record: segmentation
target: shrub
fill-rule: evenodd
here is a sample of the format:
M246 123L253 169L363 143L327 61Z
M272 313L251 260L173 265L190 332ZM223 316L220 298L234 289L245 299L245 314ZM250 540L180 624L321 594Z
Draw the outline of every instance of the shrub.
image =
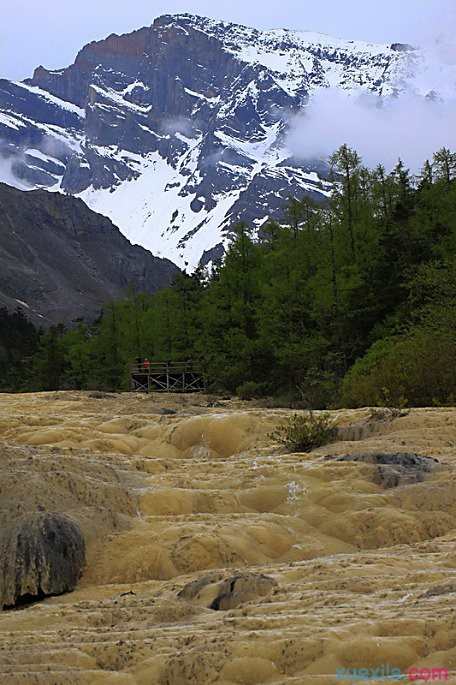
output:
M298 386L298 390L303 404L305 403L306 408L319 409L327 409L334 405L335 399L338 395L339 390L338 381L335 374L312 368L307 371L303 380Z
M266 397L261 399L258 404L261 408L274 409L282 408L298 410L307 410L309 406L305 400L302 400L297 391L291 391L285 392L281 392L280 394Z
M332 441L336 438L337 430L335 424L328 414L316 415L311 411L306 414L295 414L289 418L283 423L272 433L270 437L281 444L288 450L294 452L308 452Z
M261 397L264 397L267 393L267 388L266 384L262 383L258 383L251 381L247 381L242 384L236 389L236 393L239 398L243 400L249 400Z
M343 382L342 389L341 404L348 407L375 406L399 407L408 406L427 406L453 404L456 393L456 368L454 361L456 354L456 342L452 332L423 329L417 329L406 336L381 341L372 346L368 353L351 368Z

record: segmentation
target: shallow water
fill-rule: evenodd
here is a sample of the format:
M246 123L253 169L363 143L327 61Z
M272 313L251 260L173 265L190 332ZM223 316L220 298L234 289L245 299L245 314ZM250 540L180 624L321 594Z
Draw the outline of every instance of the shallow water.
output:
M0 395L0 525L39 506L50 511L64 511L80 522L88 545L88 565L75 593L48 599L20 611L0 613L0 683L113 683L137 685L254 685L262 683L315 685L348 682L337 678L337 669L435 667L450 670L449 682L456 682L456 484L455 475L456 409L412 410L408 416L372 422L369 410L335 412L339 424L358 427L351 433L362 439L328 445L310 454L285 454L268 436L288 411L260 409L249 403L227 401L221 408L209 408L206 396L136 396L127 394L94 399L84 392ZM227 611L215 611L176 596L188 582L219 571L229 576L247 571L269 575L278 583L273 592ZM423 482L385 490L375 482L375 467L370 464L328 461L323 457L367 451L413 452L438 458L442 467L427 475ZM176 415L160 415L162 408L175 409Z

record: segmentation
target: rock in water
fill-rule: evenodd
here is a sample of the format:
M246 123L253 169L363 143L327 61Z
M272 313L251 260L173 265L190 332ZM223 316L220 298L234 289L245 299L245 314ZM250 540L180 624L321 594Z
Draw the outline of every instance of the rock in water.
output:
M272 578L263 574L249 573L242 573L226 578L210 575L188 583L178 594L179 598L195 602L214 610L228 610L233 609L247 602L269 595L277 586L277 582Z
M38 513L25 516L3 532L0 539L1 556L0 561L0 604L2 608L16 606L41 599L47 596L61 594L74 589L81 575L85 561L85 542L78 524L64 514L50 513Z
M434 458L421 456L413 453L397 453L370 452L365 453L325 457L328 459L334 459L335 461L364 463L373 465L377 467L374 476L374 482L386 489L422 482L427 474L436 469L439 465L438 460Z
M262 574L254 574L244 573L227 579L220 584L218 593L211 603L210 608L214 610L227 610L232 609L252 600L269 595L277 585L276 580Z

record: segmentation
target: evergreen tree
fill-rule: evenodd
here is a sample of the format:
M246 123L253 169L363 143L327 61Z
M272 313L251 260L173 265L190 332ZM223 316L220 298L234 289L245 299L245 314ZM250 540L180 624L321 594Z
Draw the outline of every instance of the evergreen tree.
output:
M172 286L153 295L129 292L127 297L106 307L99 321L89 327L81 325L69 330L53 329L39 334L24 321L22 315L3 315L3 321L14 322L10 332L0 329L0 369L16 369L2 387L19 386L21 360L33 352L34 387L53 389L58 387L122 389L128 387L128 367L138 356L162 361L193 360L203 365L214 388L252 395L271 394L299 397L312 407L337 403L337 387L342 387L344 403L381 402L392 396L413 403L428 401L432 390L440 401L456 396L455 381L442 364L436 367L436 379L420 370L418 359L432 368L433 347L449 365L454 346L456 287L456 158L448 149L440 150L416 180L400 160L389 174L382 165L371 171L362 166L359 156L345 145L331 158L336 189L329 203L317 205L306 197L293 199L282 223L269 220L257 234L244 223L238 224L224 260L210 271L178 276ZM400 365L409 353L415 355L409 378L401 378ZM25 344L14 357L15 333ZM392 385L396 375L400 380L397 393Z
M62 381L64 376L65 366L65 352L63 342L64 327L61 325L56 326L52 326L46 333L41 336L38 348L33 360L33 379L32 384L34 389L50 391L59 389L63 387Z
M342 187L342 193L336 192L334 196L335 202L335 206L341 208L342 220L346 226L349 238L352 257L354 258L356 253L355 227L356 207L356 200L359 189L359 179L361 160L357 153L344 144L330 157L330 163L335 173L336 177L341 177Z
M456 177L456 153L452 152L448 149L444 147L435 153L433 159L437 178L443 181L448 187Z

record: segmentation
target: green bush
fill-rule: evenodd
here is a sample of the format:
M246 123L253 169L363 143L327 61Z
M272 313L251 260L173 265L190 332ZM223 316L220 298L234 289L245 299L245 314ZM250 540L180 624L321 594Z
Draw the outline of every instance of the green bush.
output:
M351 368L342 383L341 405L348 407L375 406L399 407L408 406L429 406L453 404L456 396L456 340L451 332L424 328L419 328L406 336L380 341L372 346L366 355Z
M324 414L316 415L311 411L305 414L295 414L289 418L283 423L272 433L270 437L284 446L288 451L295 452L307 452L333 441L336 438L337 430L334 423L328 414Z
M339 391L338 383L341 383L337 379L335 374L312 367L306 373L301 383L298 384L298 389L303 405L305 402L305 408L318 409L327 409L333 407Z
M266 397L261 399L258 403L260 407L268 409L275 409L282 408L298 410L307 410L309 406L307 402L301 398L297 390L291 390L287 392L281 392L280 394Z
M263 383L259 383L251 381L247 381L236 388L236 394L240 399L245 400L249 400L261 397L264 397L267 393L267 385Z

